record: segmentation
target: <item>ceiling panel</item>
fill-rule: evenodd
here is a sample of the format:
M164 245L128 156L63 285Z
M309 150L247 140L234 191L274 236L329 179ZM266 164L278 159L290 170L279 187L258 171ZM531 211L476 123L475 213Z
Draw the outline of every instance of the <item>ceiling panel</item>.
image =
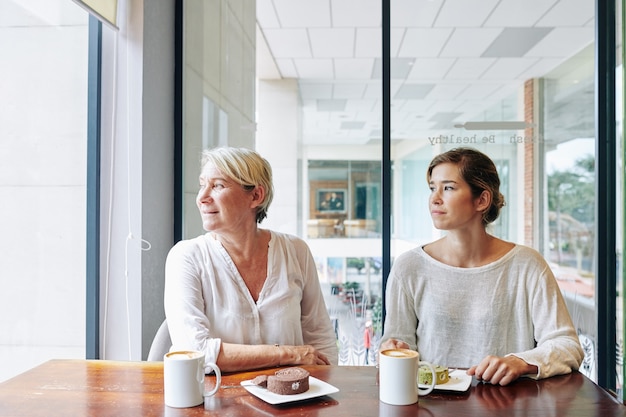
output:
M280 26L277 15L276 15L272 0L256 0L256 13L257 21L258 25L265 29L279 28Z
M554 0L525 0L522 2L518 0L502 0L497 5L484 24L485 27L534 27L558 1ZM544 24L539 26L546 26L544 21Z
M539 28L531 27L525 28L504 28L498 36L481 55L484 57L523 57L531 49L548 35L554 28L550 27L541 27Z
M453 32L448 41L443 47L439 56L446 57L480 57L483 53L501 33L503 29L487 28L456 28Z
M435 86L435 84L415 84L405 83L402 87L398 89L394 96L394 100L407 99L425 99Z
M411 70L414 63L414 59L410 58L392 58L390 62L390 73L389 75L391 79L396 80L403 80L407 78L409 73ZM380 79L382 76L382 62L380 59L376 59L375 65L374 65L372 78Z
M393 103L399 107L401 111L409 113L411 116L413 118L422 113L424 113L429 109L433 107L435 102L434 100L405 100L402 104L398 106L398 104L398 100Z
M545 75L593 42L594 0L391 0L391 62L392 131L407 137L419 138L451 124L453 118L462 123L499 112L520 90L526 80ZM379 134L382 103L382 66L381 9L380 0L257 0L258 25L262 34L256 42L268 41L263 61L264 72L276 78L276 67L282 77L299 79L305 142L312 144L317 140L326 143L349 144L372 143L372 133Z
M537 60L535 63L525 70L522 71L517 77L517 79L524 80L531 79L537 77L543 76L551 70L556 67L564 61L560 58L536 58Z
M433 58L439 56L443 48L451 37L454 30L451 28L430 29L424 28L409 28L406 32L399 49L398 54L399 57L426 57Z
M406 35L406 28L390 28L390 49L389 47L391 57L397 57L398 55L401 44ZM382 50L375 56L382 57ZM379 32L381 35L382 37L382 32Z
M356 33L356 37L354 53L354 57L359 58L376 58L382 56L382 49L381 28L357 28Z
M529 57L546 57L550 58L559 57L566 58L575 54L589 44L594 40L594 29L591 27L583 27L581 28L556 28L552 31L540 42L525 55Z
M266 41L259 27L257 25L256 32L256 38L257 58L256 66L257 76L262 79L281 79L281 73L275 61L272 56Z
M327 28L321 29L317 28L313 28L308 31L310 39L312 52L314 58L337 58L350 57L354 56L355 30L354 28L343 29Z
M519 75L525 72L539 61L537 58L499 58L485 72L480 78L490 80L504 80L514 78L519 80Z
M443 3L442 0L425 1L405 0L394 0L390 2L390 23L391 27L416 27L431 28Z
M462 28L463 27L481 27L488 17L499 0L445 0L435 20L434 27Z
M338 99L317 99L317 111L322 112L344 112L346 105L346 100Z
M374 111L377 100L373 99L360 99L358 100L348 100L346 107L346 111L366 113L370 113ZM366 87L364 85L364 90Z
M430 93L426 98L436 100L453 100L457 98L460 93L469 86L465 83L445 84L439 83L433 88Z
M282 28L321 27L330 27L331 22L330 9L330 1L292 0L273 0L273 3L279 23Z
M349 83L351 84L343 83L335 83L333 91L333 97L337 99L361 99L364 94L366 89L366 85L362 83Z
M357 80L368 79L372 77L375 60L371 58L369 59L333 59L334 65L335 79L339 80L344 79L353 79Z
M276 59L275 61L281 73L283 78L298 78L297 71L293 59L287 58L289 59Z
M307 31L304 29L268 29L263 30L265 39L270 47L270 50L274 58L311 58L312 56L309 38Z
M440 80L444 78L456 60L455 58L417 58L414 63L410 72L407 78L409 80Z
M536 25L543 26L571 27L584 26L593 26L595 11L595 2L587 0L563 0L556 3Z
M457 96L458 100L468 101L477 100L484 100L490 98L488 97L503 86L500 84L474 84L468 86L464 91ZM473 104L476 105L476 103Z
M485 72L496 62L496 58L458 58L450 69L445 78L449 80L465 80L480 79Z
M364 98L381 100L382 96L382 81L376 81L368 83L365 93ZM401 85L400 83L395 83L391 82L390 87L392 97L393 95ZM380 103L377 104L380 105Z
M330 79L334 79L334 71L332 59L294 59L294 64L299 78L306 79L322 79L320 78Z
M314 99L331 99L333 91L333 85L329 83L315 83L299 82L299 88L301 97L303 100Z
M381 23L381 17L382 9L380 4L380 0L335 0L331 2L331 19L333 27L380 27Z

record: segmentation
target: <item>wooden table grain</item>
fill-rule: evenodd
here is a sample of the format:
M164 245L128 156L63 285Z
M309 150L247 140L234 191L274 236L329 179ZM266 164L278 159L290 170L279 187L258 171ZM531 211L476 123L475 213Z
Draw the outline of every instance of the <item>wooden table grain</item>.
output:
M523 379L505 387L494 386L473 381L470 389L463 393L451 393L437 392L421 397L419 403L411 406L390 406L378 401L377 368L364 366L306 366L312 375L339 388L339 392L330 395L293 403L271 405L247 392L239 383L269 370L228 374L223 376L222 387L214 397L209 397L204 405L182 409L170 408L163 404L163 362L134 362L83 360L52 360L0 384L0 416L47 416L99 416L219 416L223 417L278 416L352 417L383 416L388 417L423 416L583 416L626 417L626 408L605 391L578 372L539 381ZM208 375L207 384L214 383L214 376Z

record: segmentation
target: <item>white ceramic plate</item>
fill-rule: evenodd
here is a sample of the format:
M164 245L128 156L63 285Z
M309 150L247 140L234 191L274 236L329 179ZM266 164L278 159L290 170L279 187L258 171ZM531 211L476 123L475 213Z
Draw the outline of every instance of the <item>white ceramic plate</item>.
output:
M472 380L472 376L466 374L466 370L457 369L450 372L449 375L449 381L444 384L439 384L435 385L435 390L444 391L458 391L463 392L468 390L471 384ZM419 384L421 388L427 388L428 385Z
M272 404L280 404L290 402L305 400L338 392L339 389L325 382L311 376L309 376L309 390L300 394L286 395L275 394L267 390L266 388L253 384L251 380L242 381L241 384L247 391L266 402Z

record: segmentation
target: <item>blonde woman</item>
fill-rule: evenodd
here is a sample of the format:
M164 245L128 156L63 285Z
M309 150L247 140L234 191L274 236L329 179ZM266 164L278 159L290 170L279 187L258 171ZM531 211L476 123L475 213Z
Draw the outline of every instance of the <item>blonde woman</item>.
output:
M323 298L313 257L306 243L298 237L261 228L259 224L265 218L273 196L272 174L270 164L255 151L241 148L217 148L203 152L199 191L196 200L206 234L192 239L179 242L171 249L166 262L165 311L174 349L191 349L204 351L207 361L215 361L223 371L236 371L283 365L337 364L337 349L335 335Z

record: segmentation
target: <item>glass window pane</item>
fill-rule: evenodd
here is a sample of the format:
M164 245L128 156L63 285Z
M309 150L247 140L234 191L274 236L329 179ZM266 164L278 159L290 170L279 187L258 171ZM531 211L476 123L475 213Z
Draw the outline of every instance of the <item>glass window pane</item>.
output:
M408 250L443 236L442 232L433 228L428 209L429 190L425 178L427 165L434 155L458 146L473 147L489 155L495 162L501 178L501 191L507 200L497 221L488 228L489 232L502 239L536 248L550 262L581 337L589 345L585 372L593 378L595 334L594 275L594 224L595 196L593 163L595 158L594 61L594 0L584 1L568 12L573 5L561 2L558 8L515 0L497 3L421 2L392 2L392 87L392 151L394 167L393 189L392 258Z
M497 222L488 230L500 238L537 248L552 264L565 296L575 301L569 306L582 337L587 332L586 317L596 310L593 301L594 220L590 211L589 165L563 168L577 179L574 189L559 181L555 163L589 158L589 142L594 140L595 122L593 96L594 1L586 0L568 12L569 3L560 2L557 7L515 0L491 4L454 2L391 2L391 42L392 238L392 260L402 252L443 236L430 222L425 169L432 156L456 146L472 146L487 153L497 163L507 204ZM364 363L363 329L369 317L375 317L375 305L362 316L351 307L360 295L351 286L377 295L376 268L364 268L381 257L381 207L380 172L382 113L380 1L368 1L357 17L334 2L307 4L307 13L300 13L297 23L284 20L292 12L288 3L257 4L257 18L261 36L257 36L256 147L273 163L278 194L266 225L305 237L317 259L321 282L327 287L329 309L335 313L344 307L352 314L345 327L338 319L338 338L345 331L343 363ZM203 133L189 135L216 146L226 131L230 143L248 123L227 121L234 129L213 129L223 118L188 114L184 128ZM242 106L225 109L229 101L212 93L211 87L196 88L191 80L184 89L191 98L202 90L214 102L204 108L218 108L232 118ZM220 63L206 60L203 69L217 75ZM575 269L575 287L570 286L569 268ZM198 65L191 56L186 64L191 69ZM367 269L374 281L361 276ZM573 192L581 198L571 205ZM215 43L215 51L228 50ZM186 100L186 107L200 108Z
M382 314L381 201L381 160L308 160L308 187L309 199L306 235L318 266L318 272L331 317L334 322L340 349L339 363L343 365L375 364L375 345L380 335Z
M545 126L543 135L545 145L545 178L544 205L547 215L547 245L543 245L545 257L550 261L587 354L580 369L594 380L598 374L595 365L596 340L595 287L595 189L595 123L593 43L543 77L543 89Z
M189 239L204 233L195 200L197 194L202 149L226 146L254 148L255 140L255 110L254 106L255 82L255 35L254 8L228 2L183 2L183 40L182 87L183 91L182 156L183 165L182 180L182 239Z
M1 381L51 358L85 358L85 270L86 168L88 13L71 1L21 2L0 0L0 73L2 96L0 103L0 227L3 237L0 241L0 374Z

